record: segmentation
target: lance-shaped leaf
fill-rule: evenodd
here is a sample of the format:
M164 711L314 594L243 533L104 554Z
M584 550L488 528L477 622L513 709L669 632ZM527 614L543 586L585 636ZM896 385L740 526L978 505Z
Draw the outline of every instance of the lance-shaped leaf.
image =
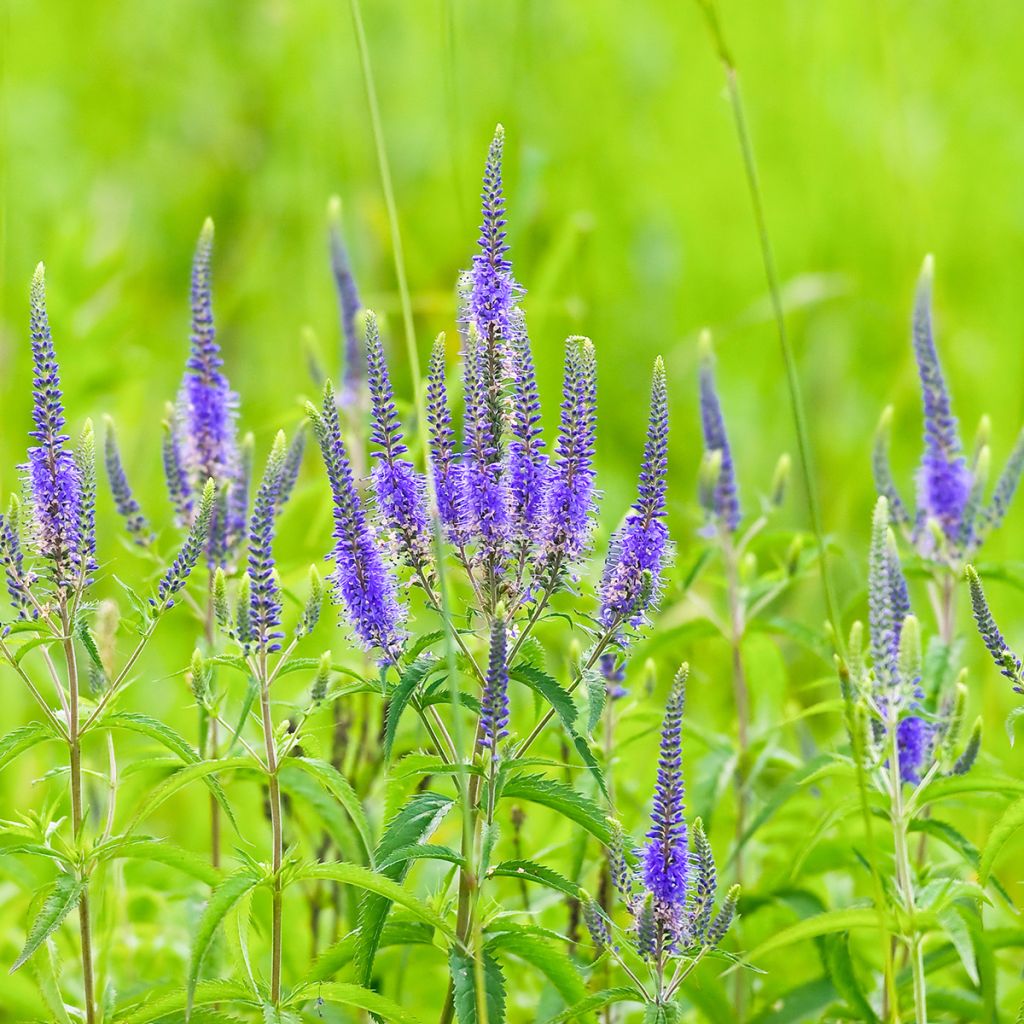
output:
M454 945L449 952L449 964L453 989L455 1013L458 1024L485 1024L478 1013L477 966L472 956ZM482 969L484 990L482 997L485 1004L486 1024L503 1024L505 1017L505 981L501 968L493 954L484 951Z
M22 951L10 969L10 973L14 973L26 962L78 904L85 889L85 882L74 874L60 874L56 880L39 913L32 924Z
M501 799L517 798L548 807L585 829L607 846L611 841L611 828L606 815L593 800L577 792L565 783L537 775L518 775L506 780L500 792Z
M383 746L383 755L385 760L389 760L402 713L413 698L416 690L429 674L432 669L439 667L438 662L428 656L418 657L406 668L398 685L390 696L387 707L385 732Z

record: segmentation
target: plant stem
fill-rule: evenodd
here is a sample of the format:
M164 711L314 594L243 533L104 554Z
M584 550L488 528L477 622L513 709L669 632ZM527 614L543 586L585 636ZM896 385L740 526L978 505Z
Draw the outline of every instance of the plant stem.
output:
M80 839L84 820L79 719L79 677L69 614L66 597L62 596L60 604L60 617L64 639L63 644L68 676L69 702L68 743L69 747L72 824L76 846ZM87 879L78 906L83 976L83 993L85 1004L85 1016L87 1024L94 1024L95 1015L89 891Z
M922 940L913 921L916 911L915 898L907 831L907 818L903 807L897 732L898 723L892 702L887 716L890 741L889 759L890 815L893 830L897 887L902 897L905 911L910 919L911 934L905 938L909 952L913 982L915 1017L917 1024L927 1024L926 990Z
M815 479L812 450L797 367L789 339L776 267L765 216L754 151L739 85L737 69L725 41L714 0L697 0L706 18L717 53L724 67L730 105L732 109L761 250L762 261L771 301L782 358L784 364L801 470L812 528L819 551L819 570L827 617L832 627L838 649L842 652L845 645L839 625L838 609L829 567L822 517Z
M221 864L221 810L217 798L211 790L209 797L211 864L215 869L219 869ZM213 600L214 575L211 571L208 575L208 590L204 624L204 635L208 656L214 655L215 632L215 618ZM211 714L208 718L207 750L199 752L212 760L218 758L218 717ZM216 695L211 693L211 697L216 707Z
M275 1008L279 1006L281 994L282 928L282 900L283 894L281 874L283 855L283 838L281 797L278 776L278 763L271 711L269 686L267 680L266 652L261 650L260 666L261 708L267 770L273 846L272 855L272 924L271 1003Z
M361 12L360 0L349 0L374 139L382 189L388 216L396 278L403 319L408 360L417 419L417 429L422 429L426 423L425 402L422 386L422 377L417 350L411 301L405 269L404 252L388 157L383 132L372 64Z

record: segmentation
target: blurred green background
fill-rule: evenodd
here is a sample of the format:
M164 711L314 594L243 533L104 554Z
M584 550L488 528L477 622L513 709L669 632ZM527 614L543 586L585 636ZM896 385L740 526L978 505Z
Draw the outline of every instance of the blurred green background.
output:
M277 428L296 425L310 382L302 332L311 327L327 366L338 369L339 331L326 245L326 203L338 193L363 300L387 316L398 390L408 385L387 220L349 7L338 0L0 2L0 485L5 496L16 488L29 422L28 283L37 260L46 261L50 310L73 427L108 412L117 420L127 468L153 520L167 522L158 452L163 402L174 396L188 346L188 261L204 216L216 221L215 310L231 378L261 461ZM364 10L404 242L421 358L439 329L454 333L454 282L474 250L480 172L495 122L504 122L512 259L522 284L551 428L565 335L587 333L598 347L600 383L599 464L608 523L628 505L642 438L651 363L659 352L667 359L673 405L672 528L684 564L696 549L693 481L700 455L695 376L697 332L710 325L717 339L721 388L747 507L768 487L777 454L794 446L784 379L723 75L696 4L671 0L638 4L444 0L372 0ZM995 464L1007 455L1024 413L1024 315L1019 272L1024 244L1024 6L1000 0L725 1L722 19L738 64L810 419L827 530L837 538L842 603L858 611L873 490L869 461L872 430L884 405L896 404L894 464L907 493L920 442L920 407L908 337L912 286L925 252L935 253L939 348L967 438L981 413L992 412ZM328 543L322 484L311 460L280 549L285 577L296 578ZM985 707L990 753L1009 756L1001 721L1012 698L969 640L975 710ZM182 618L149 656L156 678L179 670L192 626ZM699 688L690 709L728 730L730 709L726 682ZM995 583L990 596L1008 635L1024 643L1024 601ZM1024 529L1024 502L986 550L986 560L1017 560ZM104 490L102 548L117 572L136 573L115 538L111 506ZM32 800L28 765L0 788L4 810ZM794 605L805 624L816 628L823 614L813 577ZM173 712L188 700L178 679L148 698L154 711ZM21 721L29 706L7 678L3 726ZM807 525L799 489L787 509L788 525Z

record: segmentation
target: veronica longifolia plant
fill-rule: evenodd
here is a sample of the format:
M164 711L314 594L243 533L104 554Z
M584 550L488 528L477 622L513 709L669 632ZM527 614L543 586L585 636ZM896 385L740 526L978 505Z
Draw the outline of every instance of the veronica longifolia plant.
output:
M927 257L917 285L912 322L912 342L920 378L924 418L924 448L916 477L916 502L913 509L904 502L893 479L888 456L892 409L885 409L876 437L873 464L877 492L888 500L892 523L900 528L921 558L933 568L933 595L942 641L951 645L955 632L953 587L964 561L974 556L990 533L1001 524L1017 489L1024 466L1024 433L1023 429L1006 464L990 493L988 488L991 457L988 442L990 429L987 416L980 422L972 452L965 450L936 348L932 320L933 261Z
M175 603L208 542L215 496L212 481L195 493L194 512L185 542L170 564L161 564L154 595L147 602L125 587L133 614L128 624L136 637L127 659L116 665L114 651L119 612L110 601L97 606L89 598L96 575L102 571L97 555L95 525L96 480L94 435L88 421L76 446L70 445L57 358L46 309L44 270L40 264L31 287L31 333L33 373L33 424L24 472L26 504L15 502L0 519L0 558L15 619L2 625L0 653L35 700L41 718L3 738L4 760L51 739L67 747L67 772L59 774L70 811L52 824L27 812L6 828L16 841L5 850L41 856L55 869L12 971L31 960L49 1014L66 1021L65 998L89 1024L98 1019L100 1001L108 996L96 990L94 915L113 916L117 905L106 886L112 861L132 855L134 828L116 829L118 775L115 733L125 728L159 737L183 760L198 759L187 743L150 717L117 712L117 700L133 679L133 670L162 617ZM81 999L62 992L61 982L54 974L47 941L68 914L78 911L80 972L74 983ZM114 457L115 503L131 518L133 536L146 532ZM83 745L89 737L105 736L107 769L85 764ZM91 790L88 778L99 777L103 796ZM103 808L99 817L86 814L90 805Z

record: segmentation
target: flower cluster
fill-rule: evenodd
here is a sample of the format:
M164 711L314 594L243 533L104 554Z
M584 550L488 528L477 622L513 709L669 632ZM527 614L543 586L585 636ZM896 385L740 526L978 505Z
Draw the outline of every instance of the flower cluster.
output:
M720 401L715 383L713 355L709 335L702 337L699 377L701 425L704 443L704 453L700 476L700 500L708 520L702 532L705 536L713 536L720 530L732 534L739 528L741 516L733 461Z
M924 416L924 449L916 477L917 491L916 507L912 512L902 499L890 471L888 452L892 410L885 410L876 436L873 464L877 492L888 500L892 521L902 527L921 556L933 562L955 566L976 552L987 536L1001 524L1017 488L1024 466L1024 430L986 502L990 456L987 440L987 420L983 421L975 450L970 457L965 453L935 344L932 319L932 257L927 258L917 286L912 323L913 348L920 378Z
M639 953L661 970L669 956L714 948L724 937L735 916L740 887L732 886L715 915L717 873L711 848L699 818L690 831L685 820L684 789L681 761L681 737L687 668L684 664L675 676L665 710L650 827L639 855L639 865L632 862L623 834L617 832L608 853L610 877L615 888L634 921L633 939ZM593 906L587 916L595 921L590 933L599 949L607 945L606 924Z

